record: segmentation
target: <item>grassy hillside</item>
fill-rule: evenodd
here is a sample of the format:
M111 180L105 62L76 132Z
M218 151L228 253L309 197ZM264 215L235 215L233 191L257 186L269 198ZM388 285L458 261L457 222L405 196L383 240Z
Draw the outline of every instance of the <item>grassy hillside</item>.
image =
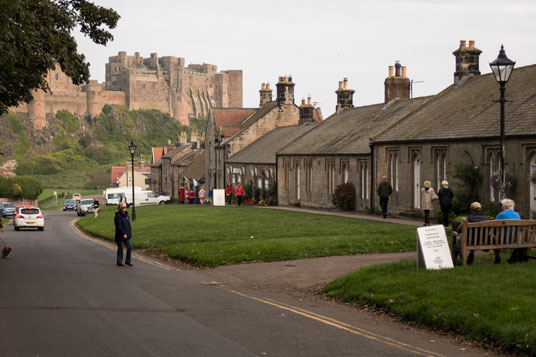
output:
M130 160L128 145L132 139L137 144L136 159L143 155L149 163L152 146L164 146L170 140L174 143L181 131L185 131L190 135L192 128L196 128L199 132L205 132L206 120L193 120L190 127L181 126L179 122L169 116L156 110L144 110L130 111L126 107L106 105L99 117L76 116L67 111L59 111L56 115L47 117L47 127L42 130L34 130L31 120L25 114L15 113L0 116L0 124L5 129L0 134L0 150L4 155L0 161L15 159L19 163L15 174L40 177L43 187L52 187L69 188L86 187L90 188L107 186L111 166Z

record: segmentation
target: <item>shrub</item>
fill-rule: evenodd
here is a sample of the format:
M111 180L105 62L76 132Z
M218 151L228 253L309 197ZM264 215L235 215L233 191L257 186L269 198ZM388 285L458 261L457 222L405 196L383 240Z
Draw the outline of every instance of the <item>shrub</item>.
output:
M351 182L343 184L336 187L335 191L332 197L332 201L334 205L338 208L342 210L346 210L348 211L355 210L356 194L355 186Z
M253 195L254 201L260 201L261 192L260 188L256 187L254 187L253 191Z
M245 185L244 189L245 193L245 197L243 198L247 199L249 198L250 200L253 196L253 183L251 180Z

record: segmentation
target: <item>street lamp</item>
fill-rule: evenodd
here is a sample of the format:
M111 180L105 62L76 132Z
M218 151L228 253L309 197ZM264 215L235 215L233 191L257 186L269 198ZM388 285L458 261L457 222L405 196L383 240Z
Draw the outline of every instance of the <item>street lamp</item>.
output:
M499 197L501 201L505 196L504 190L505 184L505 171L504 150L505 128L505 104L507 101L505 98L505 86L509 79L514 68L515 62L508 59L505 53L503 45L501 45L501 49L497 58L489 64L497 82L500 84L500 162L500 184Z
M134 177L134 156L136 148L136 146L131 138L131 141L128 147L131 154L132 175L132 221L136 221L135 204L135 198Z

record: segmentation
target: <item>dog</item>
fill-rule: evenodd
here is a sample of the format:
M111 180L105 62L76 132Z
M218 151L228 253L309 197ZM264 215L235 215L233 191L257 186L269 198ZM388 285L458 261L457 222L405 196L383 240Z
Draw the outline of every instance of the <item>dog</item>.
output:
M2 252L2 257L5 259L7 259L9 255L10 255L13 250L14 249L10 246L7 246L7 245L3 247Z

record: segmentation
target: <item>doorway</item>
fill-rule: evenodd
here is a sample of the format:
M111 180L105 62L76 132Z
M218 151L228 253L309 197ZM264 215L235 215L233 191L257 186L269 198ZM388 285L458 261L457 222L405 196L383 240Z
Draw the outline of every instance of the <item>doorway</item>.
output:
M420 201L420 159L418 155L414 155L413 160L413 178L414 208L419 209L420 209L421 206Z

